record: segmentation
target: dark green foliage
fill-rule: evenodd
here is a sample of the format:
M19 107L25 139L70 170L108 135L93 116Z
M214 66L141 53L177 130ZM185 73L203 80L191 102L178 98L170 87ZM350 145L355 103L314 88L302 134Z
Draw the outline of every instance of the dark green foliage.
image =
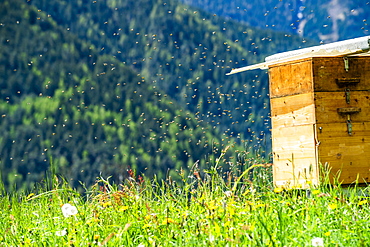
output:
M24 186L41 180L52 162L56 168L56 172L76 181L75 186L81 180L91 184L100 172L106 175L113 175L117 183L124 178L129 167L143 172L147 169L149 175L157 174L162 179L168 169L177 169L213 153L212 146L213 142L221 144L216 131L196 121L195 116L181 109L179 105L151 86L112 56L99 55L94 47L78 39L70 32L63 30L44 14L15 0L11 7L6 1L1 8L2 16L0 32L4 46L0 46L1 58L0 68L2 73L0 110L1 114L1 165L6 186L19 180ZM44 30L38 22L46 23Z
M58 24L76 34L81 39L93 44L99 49L101 54L109 54L133 68L149 82L156 86L189 110L200 119L232 136L252 140L254 145L269 132L267 75L265 71L255 71L230 77L225 75L233 68L264 61L265 56L278 52L300 47L310 42L302 43L302 39L297 36L286 37L284 33L276 33L264 30L259 30L192 9L175 0L167 1L158 0L98 1L59 1L33 0L32 4L53 17Z

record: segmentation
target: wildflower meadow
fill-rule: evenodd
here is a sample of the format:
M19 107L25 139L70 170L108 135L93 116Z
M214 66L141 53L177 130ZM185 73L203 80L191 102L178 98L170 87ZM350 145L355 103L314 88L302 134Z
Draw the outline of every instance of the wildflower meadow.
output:
M66 181L55 175L46 184L37 186L31 193L20 192L8 193L2 188L1 197L0 246L367 246L370 241L369 221L370 219L369 200L366 196L367 189L354 187L344 189L337 185L324 184L307 190L274 188L271 182L263 184L249 178L250 173L267 174L272 168L255 164L234 179L226 180L217 172L203 172L193 170L187 174L179 170L182 179L179 183L171 180L160 181L153 179L130 177L121 184L116 185L109 182L109 178L99 178L94 186L81 193L71 188Z

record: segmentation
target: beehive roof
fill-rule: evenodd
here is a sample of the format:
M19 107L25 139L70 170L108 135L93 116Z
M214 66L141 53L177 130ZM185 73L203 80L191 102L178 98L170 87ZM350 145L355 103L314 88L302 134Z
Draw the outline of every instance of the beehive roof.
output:
M328 44L310 47L291 51L276 54L269 56L265 58L265 62L244 67L240 68L234 69L226 75L229 75L249 70L260 69L268 69L268 67L275 64L297 60L312 57L343 56L366 55L370 55L370 36L365 36L358 38L352 39L336 42Z

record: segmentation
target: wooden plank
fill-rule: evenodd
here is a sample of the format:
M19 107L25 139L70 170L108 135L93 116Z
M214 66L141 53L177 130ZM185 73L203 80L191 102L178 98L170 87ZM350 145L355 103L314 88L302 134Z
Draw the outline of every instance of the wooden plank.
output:
M272 146L273 152L274 174L274 182L276 185L280 185L284 183L294 186L308 179L316 183L318 176L316 150L314 135L315 130L314 125L303 125L298 126L279 128L272 128Z
M313 91L312 76L312 71L311 58L307 59L295 61L289 63L281 64L276 65L269 68L270 97L273 98L286 96L291 95L299 94L308 93Z
M370 57L362 57L348 57L348 62L349 66L348 71L346 71L343 57L316 57L312 58L313 63L312 67L313 71L314 89L316 91L343 91L343 89L348 88L352 90L370 90ZM340 82L352 82L359 81L359 83L354 83L344 84Z
M361 178L368 178L367 182L370 182L369 177L370 179L370 122L363 122L361 123L352 123L352 135L348 135L347 124L345 123L330 123L317 125L319 129L317 131L317 138L320 143L318 147L319 161L323 164L327 163L332 168L332 174L334 174L341 170L341 182L345 184L353 183L359 173Z
M349 91L350 96L350 104L347 104L346 99L346 92L315 92L315 98L316 120L318 124L321 123L345 123L348 118L346 111L345 113L346 108L349 112L352 107L352 113L350 114L350 118L352 122L359 122L370 121L370 91Z
M307 93L305 94L295 95L278 98L271 99L271 115L272 127L275 128L313 124L315 123L315 113L314 98L313 93Z

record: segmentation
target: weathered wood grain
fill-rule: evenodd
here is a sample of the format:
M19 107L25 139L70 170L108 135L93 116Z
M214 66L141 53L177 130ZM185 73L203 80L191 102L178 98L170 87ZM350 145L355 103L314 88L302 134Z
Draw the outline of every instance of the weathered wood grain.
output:
M271 98L280 97L291 95L313 92L312 69L311 59L304 59L290 63L280 64L276 66L271 66L269 69L270 95Z
M332 170L332 174L336 174L340 169L342 172L342 182L346 184L353 183L356 179L358 174L362 177L370 178L370 156L369 158L370 150L370 122L364 122L362 123L352 123L353 134L350 136L347 131L347 125L338 123L329 123L316 125L322 129L317 131L317 138L321 144L318 147L319 161L323 164L328 163Z
M370 121L370 91L349 91L350 96L350 104L347 103L346 98L346 94L343 90L343 92L316 92L314 98L315 98L316 120L317 123L330 123L328 122L337 123L345 123L348 118L348 114L350 114L350 118L353 122L357 122ZM345 112L345 108L349 109L352 108L359 108L361 109L358 113L353 109L352 113L350 112Z
M312 69L314 84L314 88L315 92L322 91L342 91L346 88L350 88L350 90L370 90L370 57L348 57L349 68L347 72L345 69L344 61L343 57L313 57L312 60ZM352 81L357 79L361 82L357 83L349 83L348 85L338 84L338 80L345 80Z
M315 116L314 93L305 93L307 94L302 94L276 98L271 99L271 119L273 128L277 128L310 124L315 124Z
M274 174L274 180L275 184L281 184L282 181L290 181L291 184L297 185L297 179L305 179L316 180L318 176L317 165L316 145L314 137L315 128L314 125L303 125L299 126L295 126L272 129L272 146L273 152Z

